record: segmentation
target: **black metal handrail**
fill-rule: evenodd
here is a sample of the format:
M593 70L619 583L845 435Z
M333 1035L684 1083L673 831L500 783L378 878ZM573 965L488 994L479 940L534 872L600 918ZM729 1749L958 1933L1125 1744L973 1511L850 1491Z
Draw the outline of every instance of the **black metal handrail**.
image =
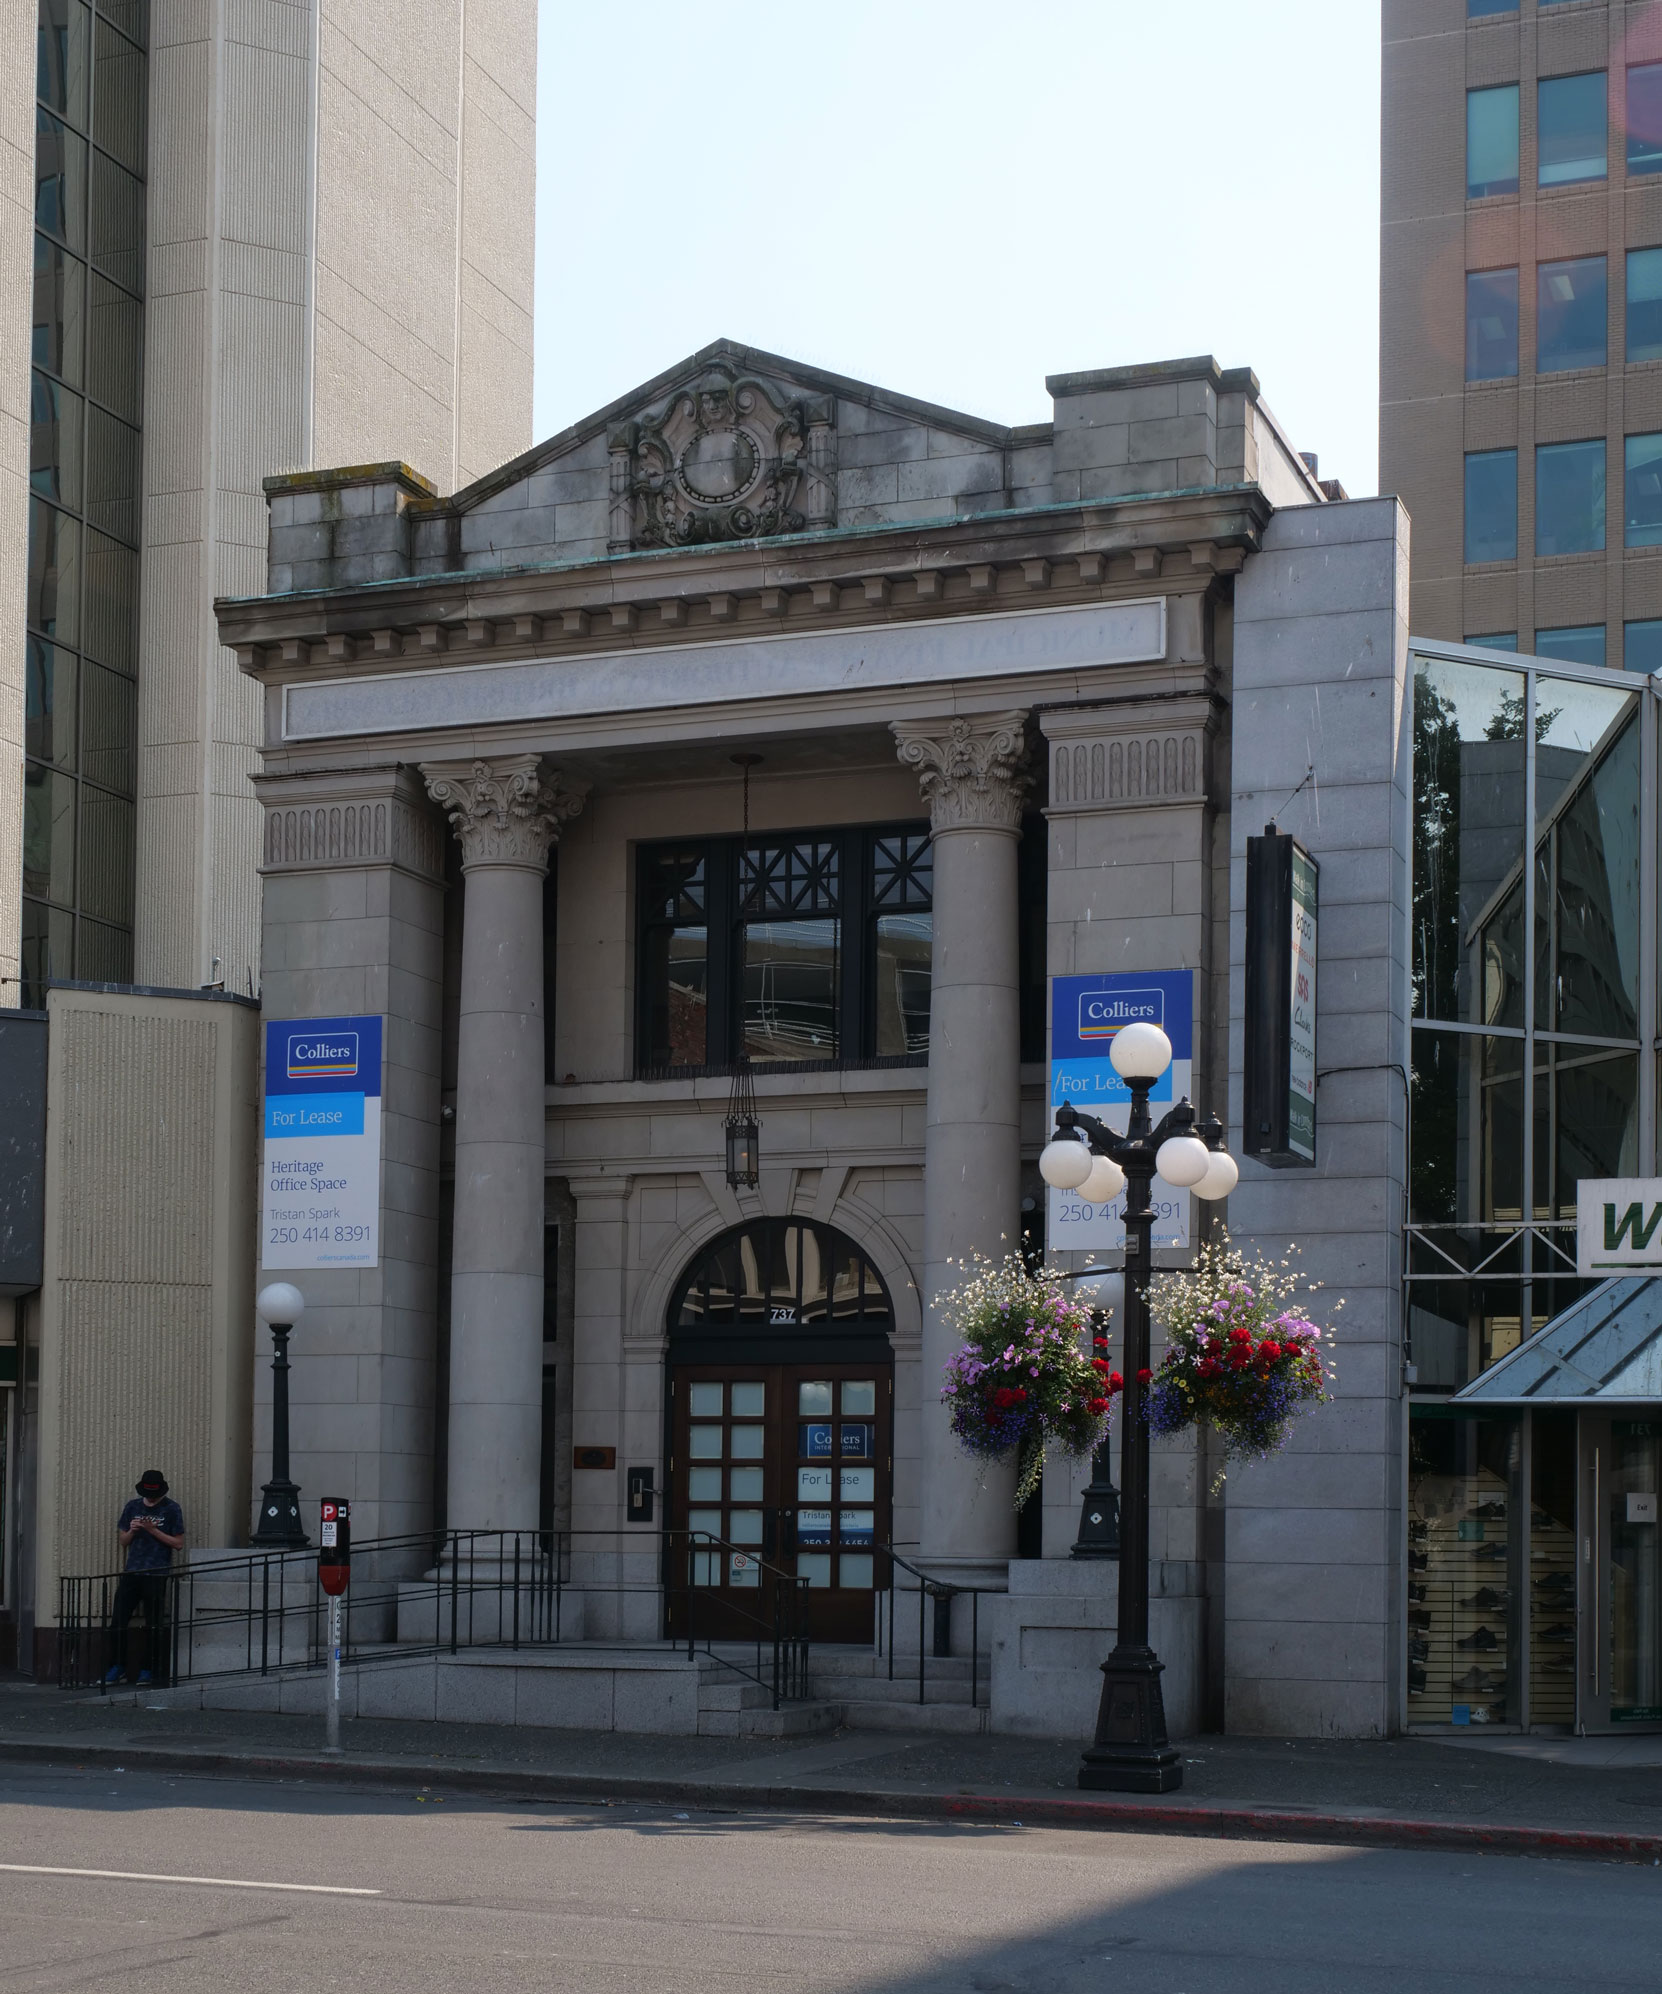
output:
M808 1582L769 1564L755 1552L700 1530L625 1531L453 1531L361 1540L353 1548L351 1585L342 1602L342 1666L362 1667L478 1648L540 1648L594 1636L568 1634L567 1598L625 1600L646 1596L657 1599L656 1625L665 1629L672 1601L679 1603L684 1631L671 1642L771 1691L773 1706L808 1695ZM316 1550L253 1550L155 1575L161 1582L161 1668L157 1668L157 1630L145 1624L146 1655L156 1679L176 1683L320 1669L326 1661L327 1598L318 1582ZM113 1654L109 1623L119 1572L63 1577L59 1587L58 1678L61 1688L102 1687ZM742 1628L736 1639L713 1623L716 1588L695 1582L694 1550L725 1560L741 1556L757 1569L755 1605L720 1590L721 1618ZM635 1558L658 1575L649 1581L585 1574L576 1569L583 1556ZM420 1626L420 1638L398 1640L400 1614ZM749 1664L730 1650L752 1649Z
M919 1604L918 1649L918 1701L921 1706L928 1700L928 1661L952 1659L951 1635L952 1601L967 1594L971 1603L969 1699L971 1708L980 1708L979 1600L983 1593L992 1594L999 1589L968 1586L936 1578L904 1558L891 1543L877 1547L892 1563L918 1580L917 1588L897 1586L892 1569L886 1595L889 1604L886 1643L889 1681L896 1681L894 1628L896 1593L916 1590ZM926 1599L933 1604L932 1640L925 1642Z

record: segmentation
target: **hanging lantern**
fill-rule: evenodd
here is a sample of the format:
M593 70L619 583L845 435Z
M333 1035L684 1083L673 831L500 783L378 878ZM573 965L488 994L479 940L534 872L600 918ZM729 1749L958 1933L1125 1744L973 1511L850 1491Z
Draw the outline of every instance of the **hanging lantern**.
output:
M741 1055L735 1066L728 1115L724 1125L725 1137L726 1178L732 1188L755 1188L759 1174L759 1128L749 1056Z

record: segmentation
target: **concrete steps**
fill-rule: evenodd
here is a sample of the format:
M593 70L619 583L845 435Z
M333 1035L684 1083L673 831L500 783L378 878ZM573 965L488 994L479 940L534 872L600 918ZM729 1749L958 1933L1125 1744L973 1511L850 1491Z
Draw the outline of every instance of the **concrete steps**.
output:
M843 1726L849 1729L938 1733L944 1735L978 1735L988 1729L988 1666L984 1659L980 1665L979 1708L971 1706L971 1665L968 1657L930 1658L927 1663L925 1701L919 1702L916 1656L895 1657L895 1679L890 1679L888 1658L869 1650L823 1647L810 1651L809 1688L816 1699L836 1700L841 1706Z

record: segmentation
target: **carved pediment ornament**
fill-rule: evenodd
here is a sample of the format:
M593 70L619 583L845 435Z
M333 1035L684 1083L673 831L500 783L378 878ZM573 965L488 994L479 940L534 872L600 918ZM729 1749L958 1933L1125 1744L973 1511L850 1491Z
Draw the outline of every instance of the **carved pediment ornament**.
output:
M609 440L611 472L609 544L612 551L687 545L818 530L835 524L834 478L831 460L832 410L828 399L783 401L761 383L717 366L675 395L663 409L617 429Z
M447 814L463 850L464 871L478 865L504 865L546 870L550 845L557 841L563 824L580 812L587 790L564 787L557 772L545 770L537 755L519 755L495 760L421 765L430 798Z

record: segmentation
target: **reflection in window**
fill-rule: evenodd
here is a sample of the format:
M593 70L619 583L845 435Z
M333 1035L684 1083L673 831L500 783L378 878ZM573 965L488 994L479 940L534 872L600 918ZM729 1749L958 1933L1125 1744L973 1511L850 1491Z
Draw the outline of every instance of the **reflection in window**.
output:
M1538 557L1602 551L1605 544L1605 441L1601 439L1537 446L1535 506L1536 526L1535 549Z
M1517 631L1509 631L1466 636L1464 640L1466 644L1496 650L1516 653L1518 646Z
M1468 273L1466 280L1466 380L1473 381L1508 378L1518 373L1519 272L1514 268Z
M888 1327L893 1317L888 1294L875 1268L846 1236L830 1228L794 1220L759 1220L710 1244L688 1270L669 1315L672 1328L787 1332L801 1326ZM828 1390L823 1411L831 1410Z
M1627 257L1626 300L1626 358L1631 363L1662 359L1662 248L1629 250Z
M1662 545L1662 433L1626 437L1625 442L1625 543L1628 547Z
M1646 619L1627 622L1624 627L1623 665L1627 670L1651 674L1662 671L1662 619Z
M1417 663L1414 690L1414 779L1413 1006L1416 1017L1497 1023L1500 1013L1480 1003L1481 983L1467 959L1467 937L1523 857L1525 820L1524 675L1423 657Z
M1464 508L1464 559L1467 564L1515 560L1517 552L1517 453L1514 448L1466 454L1465 463Z
M1637 1054L1543 1043L1538 1045L1534 1081L1534 1144L1535 1216L1539 1219L1575 1219L1579 1179L1629 1177L1639 1174Z
M1626 160L1628 174L1637 176L1662 172L1662 62L1630 66L1627 71L1626 122Z
M1519 0L1467 0L1467 19L1484 18L1495 15L1517 11Z
M1544 78L1538 83L1537 110L1538 185L1548 187L1606 178L1608 149L1607 120L1607 79L1603 70L1564 77Z
M1537 371L1543 373L1604 366L1606 359L1607 319L1606 260L1603 255L1541 264L1537 272Z
M1519 191L1519 90L1516 84L1467 92L1467 196L1473 199Z
M832 919L746 923L743 930L741 967L743 995L741 1026L743 1050L755 1063L834 1059L839 1055L838 994L841 948L841 922Z
M1562 626L1558 628L1537 630L1535 634L1535 655L1576 664L1602 667L1605 663L1605 626L1599 625Z

